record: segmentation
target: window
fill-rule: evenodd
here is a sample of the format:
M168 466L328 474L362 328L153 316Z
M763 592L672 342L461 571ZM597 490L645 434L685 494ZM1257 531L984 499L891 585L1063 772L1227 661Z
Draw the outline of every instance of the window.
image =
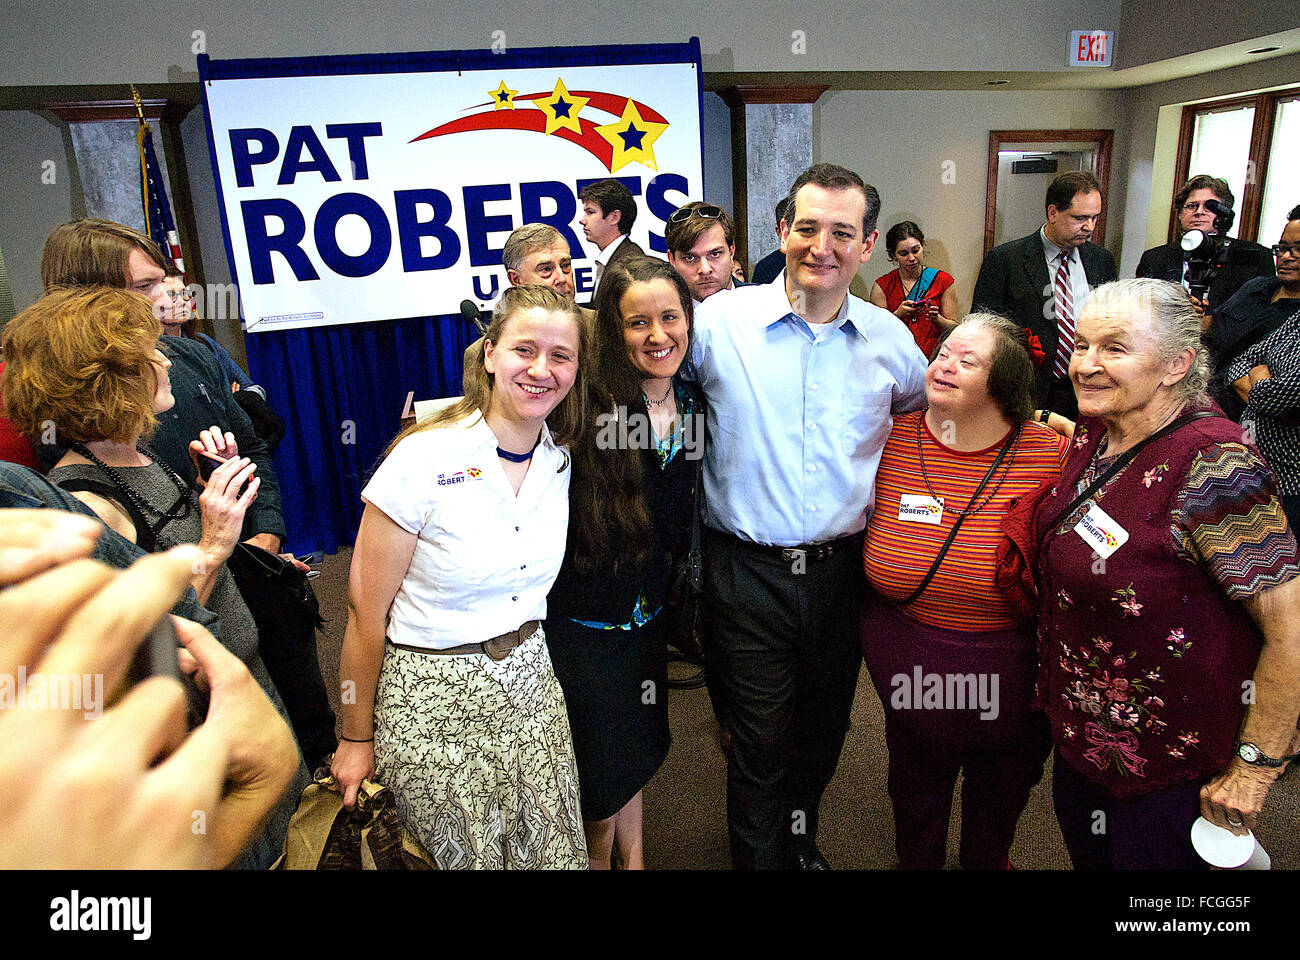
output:
M1260 221L1259 242L1269 245L1276 243L1287 221L1287 213L1300 202L1300 186L1293 177L1284 177L1281 172L1287 170L1294 172L1300 168L1300 93L1277 103L1268 160L1268 168L1274 174L1265 181Z
M1294 182L1285 174L1300 165L1300 91L1294 89L1184 107L1174 191L1193 175L1205 174L1226 179L1235 194L1236 225L1229 235L1268 244L1275 242L1285 222L1286 213L1300 201ZM1170 243L1177 237L1178 211L1171 209L1169 235Z

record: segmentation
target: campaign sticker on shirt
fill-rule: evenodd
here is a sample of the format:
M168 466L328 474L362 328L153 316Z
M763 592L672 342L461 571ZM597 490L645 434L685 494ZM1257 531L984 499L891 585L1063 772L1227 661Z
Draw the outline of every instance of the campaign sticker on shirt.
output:
M943 504L943 498L918 495L902 495L898 516L900 521L925 523L935 525L942 524Z
M1129 540L1129 534L1115 521L1104 512L1095 502L1073 529L1103 559L1107 559Z
M468 481L474 480L478 480L482 478L482 469L475 467L469 467L465 469L451 474L439 473L436 482L438 486L458 484Z

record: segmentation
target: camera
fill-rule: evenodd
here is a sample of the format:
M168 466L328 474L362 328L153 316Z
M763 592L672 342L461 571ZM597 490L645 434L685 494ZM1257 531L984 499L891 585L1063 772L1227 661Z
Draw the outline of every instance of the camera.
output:
M1190 294L1198 300L1205 301L1209 289L1223 268L1230 251L1233 241L1224 235L1231 229L1235 219L1235 212L1231 207L1216 199L1208 199L1205 205L1216 216L1213 223L1216 233L1207 234L1200 230L1188 230L1181 239L1182 257L1187 266L1186 277Z

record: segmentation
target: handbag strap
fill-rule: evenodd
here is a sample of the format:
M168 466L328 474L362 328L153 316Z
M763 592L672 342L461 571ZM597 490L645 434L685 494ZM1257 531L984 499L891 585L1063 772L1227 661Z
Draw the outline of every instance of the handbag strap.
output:
M702 516L704 502L703 477L703 456L701 455L696 462L694 485L694 496L691 525L690 542L687 561L689 581L692 591L698 594L703 592L702 575Z
M907 297L914 302L925 298L938 275L939 271L935 268L926 267L922 270Z
M915 601L927 587L937 572L941 563L954 540L963 522L969 514L957 513L957 517L949 534L921 582L912 593L898 603L901 607ZM970 503L974 504L1001 464L1014 443L1015 437L1008 437L1002 446L989 469L971 496Z
M131 498L125 495L116 483L82 477L59 480L57 486L68 492L88 492L109 500L118 505L130 518L135 529L135 544L146 553L152 553L158 551L157 532Z
M1213 411L1203 410L1182 416L1136 444L1122 455L1099 477L1074 499L1066 509L1055 516L1052 521L1044 526L1043 530L1052 530L1061 519L1069 516L1120 471L1127 467L1146 446L1166 435L1197 419L1218 416Z

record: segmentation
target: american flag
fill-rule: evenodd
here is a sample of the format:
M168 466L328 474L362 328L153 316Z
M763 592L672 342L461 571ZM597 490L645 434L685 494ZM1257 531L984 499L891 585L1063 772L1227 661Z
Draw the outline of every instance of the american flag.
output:
M164 182L153 145L152 132L147 124L141 119L137 135L140 158L142 185L142 198L147 234L161 249L166 260L178 270L184 279L185 270L178 235L173 219Z

